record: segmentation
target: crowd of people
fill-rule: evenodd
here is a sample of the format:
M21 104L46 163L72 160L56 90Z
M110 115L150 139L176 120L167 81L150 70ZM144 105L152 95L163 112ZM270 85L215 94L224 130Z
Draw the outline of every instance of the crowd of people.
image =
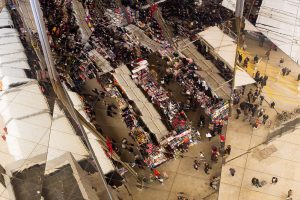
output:
M257 127L261 124L266 124L269 118L269 116L266 112L266 111L262 106L264 100L264 96L261 93L261 88L257 88L254 92L251 87L249 91L245 96L245 87L242 88L234 91L233 100L233 104L238 106L236 109L236 119L239 119L240 115L243 114L243 121L249 121L250 125L254 128L259 128ZM275 104L273 101L269 107L274 108Z
M85 112L93 124L97 125L96 117L95 106L98 101L102 101L105 97L110 96L110 93L95 88L92 94L85 94L84 87L89 80L98 79L99 83L104 80L99 81L101 70L88 56L88 52L95 49L100 55L106 59L113 68L117 68L122 63L127 64L130 70L134 68L130 64L134 61L141 59L147 60L151 51L139 43L133 40L124 28L110 25L111 17L105 14L101 18L96 15L93 1L84 1L84 6L88 11L88 22L93 33L87 43L83 44L82 41L81 31L78 25L72 9L72 2L68 1L41 1L47 28L47 32L60 80L70 89L78 93L82 98ZM166 77L165 84L171 79L175 80L177 84L181 86L183 93L189 100L188 106L179 104L170 99L158 82L146 71L142 71L135 76L140 77L137 81L138 85L142 86L153 103L162 107L162 112L168 116L171 126L177 133L170 135L173 143L170 145L175 145L181 152L185 152L191 142L202 138L196 128L190 126L184 110L192 109L203 108L209 116L210 120L210 132L212 136L221 134L223 126L226 122L228 115L226 111L219 114L213 114L225 105L225 101L214 94L203 78L196 73L197 66L191 59L180 56L175 53L169 57L170 70ZM155 158L162 152L161 147L153 142L152 140L143 129L137 119L138 115L131 109L126 107L120 110L122 118L125 123L130 130L130 136L135 140L140 141L139 148L143 157L143 162L139 156L135 162L139 166L147 165L153 167L153 160L145 158L153 153ZM137 26L141 27L150 38L160 42L164 41L163 35L156 21L146 12L138 8L139 14L133 21ZM114 117L119 113L118 106L112 104L106 104L106 114L110 117ZM132 152L132 148L125 140L120 147ZM199 122L201 126L204 126L205 118L201 117ZM207 173L210 167L207 162L204 168ZM212 160L216 161L217 153L213 153ZM179 146L177 140L182 133L182 138ZM168 152L168 157L175 157L172 153ZM119 152L118 148L114 144L114 151ZM109 78L109 84L113 84L114 80ZM115 4L109 3L114 8L118 8ZM192 133L196 136L186 137Z
M221 1L203 2L204 6L196 6L194 0L175 0L169 0L161 4L164 19L167 19L173 26L175 35L187 33L190 36L202 31L205 27L212 26L219 24L232 18L233 16L231 11L220 5Z

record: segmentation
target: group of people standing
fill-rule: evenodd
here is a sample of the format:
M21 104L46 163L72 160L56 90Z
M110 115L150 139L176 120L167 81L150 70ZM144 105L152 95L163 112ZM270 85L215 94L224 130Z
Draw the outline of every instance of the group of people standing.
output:
M257 88L254 92L252 91L254 90L250 89L245 100L240 103L239 102L239 101L234 103L239 104L239 107L236 108L236 119L239 119L240 115L243 113L244 116L243 121L248 120L252 126L253 128L257 128L261 123L266 125L266 123L269 118L269 117L266 113L265 109L261 107L264 100L264 96L261 94L261 90ZM240 96L241 99L242 97L245 89L241 89L243 90L235 90L235 92L236 96Z

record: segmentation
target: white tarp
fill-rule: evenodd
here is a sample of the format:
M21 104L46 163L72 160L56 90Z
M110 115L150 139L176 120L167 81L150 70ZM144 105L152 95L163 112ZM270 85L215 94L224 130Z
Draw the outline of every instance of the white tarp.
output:
M88 25L85 20L86 16L85 10L82 4L82 3L77 0L72 0L73 10L75 14L76 19L80 28L80 30L82 34L82 40L84 43L88 40L92 33L92 32L88 26Z
M212 50L211 51L221 60L229 67L233 70L234 70L235 60L237 48L237 46L234 40L227 35L221 30L218 27L214 26L215 27L210 27L207 29L197 34L199 38L205 42ZM245 71L241 68L237 67L236 81L240 84L244 83L244 85L253 83L255 82L253 78Z
M222 2L222 6L223 6L232 11L235 12L236 2L236 0L223 0Z
M240 87L241 86L250 84L255 83L255 80L246 72L241 68L237 66L236 65L235 81L234 88Z
M94 49L88 52L89 59L90 58L97 66L98 67L99 67L103 73L106 73L112 71L113 69L108 61L99 53L98 52L96 49Z
M0 45L3 45L17 43L21 43L21 41L18 36L14 35L10 35L12 36L4 37L0 37Z
M0 38L4 38L14 36L19 36L19 34L17 30L16 29L8 28L1 28L0 31Z
M65 153L70 151L76 160L81 160L87 157L89 154L87 149L83 143L80 138L76 133L65 114L63 110L55 103L53 111L51 130L49 137L47 160L48 161L49 161L59 157ZM46 169L47 171L47 166Z
M300 61L300 24L299 20L300 16L300 0L285 1L287 0L263 0L258 16L256 24L256 27L265 35L275 44L288 55L297 63Z
M52 117L51 118L49 107L46 99L40 90L39 84L35 80L34 82L4 91L1 95L0 104L0 113L7 130L6 139L0 141L0 148L6 159L1 159L0 162L3 166L8 168L12 171L19 170L31 166L40 162L44 163L58 158L66 152L70 152L76 160L81 160L89 156L89 154L85 146L71 125L64 112L55 104ZM40 157L39 160L35 158Z
M153 105L145 96L141 89L137 87L137 86L134 82L130 76L131 74L127 67L123 65L118 68L117 68L113 74L114 77L117 81L122 89L130 100L134 101L142 116L141 117L144 122L151 132L156 135L157 139L159 140L163 137L167 135L169 133L167 129L163 123L161 121L161 117Z
M32 80L32 79L25 78L21 78L9 76L3 76L5 77L1 77L1 87L0 89L2 90L6 90L10 88L11 86L15 84L26 83Z
M13 26L13 23L10 15L7 9L7 8L4 7L1 12L0 15L0 28L3 27L9 27Z
M11 63L1 63L0 68L5 67L11 68L24 69L30 69L30 67L28 63L26 62L28 61L23 60L22 61L18 61Z
M0 56L4 55L13 54L21 52L24 52L24 48L21 42L17 43L11 43L3 45L2 44L2 49L0 45Z
M225 62L231 69L233 69L235 58L236 50L237 46L234 40L226 34L216 26L212 26L214 27L210 27L196 35L206 42L212 49L215 54L219 55L219 58Z
M23 61L27 61L27 57L25 53L23 52L18 52L16 53L4 55L0 55L0 65L3 64L17 62Z

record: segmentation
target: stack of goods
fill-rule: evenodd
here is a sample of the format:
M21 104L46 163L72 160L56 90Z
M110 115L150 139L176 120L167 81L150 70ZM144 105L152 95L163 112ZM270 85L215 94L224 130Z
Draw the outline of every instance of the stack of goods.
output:
M187 118L184 112L183 111L179 113L177 113L177 114L172 120L172 126L173 126L175 131L179 134L180 134L185 131L189 129L190 129L190 125L188 123Z
M148 155L151 155L145 159L144 162L149 166L152 168L156 167L166 161L167 161L167 159L162 151L162 149L157 146L156 146L152 144L147 144L146 147L145 151L146 151Z
M189 96L195 100L198 104L200 106L205 109L206 114L211 117L212 121L219 119L227 119L228 113L228 108L227 103L223 100L218 98L214 93L208 86L204 80L196 73L195 69L197 68L193 61L189 59L181 57L178 64L178 59L177 57L174 64L176 72L176 79L179 84L184 88L185 94Z
M173 133L167 138L160 143L163 145L168 146L167 148L173 152L182 145L186 147L197 142L200 137L194 135L194 131L191 131L191 125L188 120L183 110L182 112L179 105L171 100L166 90L158 84L153 76L150 72L146 62L143 60L139 60L134 63L135 68L132 70L133 74L133 78L136 84L138 84L147 94L151 99L152 103L154 103L162 112L167 117L168 121L173 129Z
M171 122L174 117L179 111L179 105L174 102L169 98L168 93L165 89L158 84L153 76L150 72L148 66L148 62L142 59L138 59L140 60L136 60L132 65L136 67L131 71L133 72L133 76L132 77L136 84L138 85L146 92L148 96L151 100L151 102L158 106L161 110L167 117L171 124Z
M124 13L123 13L121 8L117 8L113 10L109 9L106 10L105 15L110 21L109 21L111 25L119 27L123 26L127 24L126 18Z
M122 110L123 111L122 116L124 121L128 128L132 130L133 128L137 127L137 120L129 108L128 107Z
M132 130L131 134L134 138L138 144L138 145L147 144L149 142L148 138L145 133L144 131L139 128L135 128L137 129Z

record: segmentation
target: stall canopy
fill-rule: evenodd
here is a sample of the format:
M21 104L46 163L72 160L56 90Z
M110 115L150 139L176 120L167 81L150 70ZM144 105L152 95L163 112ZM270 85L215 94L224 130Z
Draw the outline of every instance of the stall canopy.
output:
M107 174L115 170L115 168L111 160L107 156L102 147L97 137L88 129L84 126L83 127L87 135L89 141L94 151L96 157L99 163L104 174ZM69 90L67 90L67 92L72 102L75 109L88 121L89 121L88 117L85 112L83 103L79 95L76 93Z
M88 54L89 58L96 64L99 69L101 69L102 73L106 73L112 71L113 69L108 61L95 49L94 49L88 52Z
M80 28L80 29L82 36L82 40L84 43L87 42L92 33L92 32L88 25L86 21L86 13L84 8L82 4L82 3L77 0L72 0L73 10L75 14L76 19Z
M228 66L232 69L233 69L235 58L236 50L237 46L234 39L233 39L227 35L221 30L216 26L212 26L214 27L210 27L203 31L199 33L198 32L198 37L206 42L213 51L221 60L225 61Z
M66 153L70 152L77 161L85 159L89 155L88 150L80 138L77 134L70 122L65 113L57 103L55 102L52 116L51 127L49 136L44 137L45 141L48 141L48 148L47 157L46 172L53 169L52 164L56 167L58 166L54 162L49 162L65 154Z
M113 74L114 77L117 81L122 89L130 100L134 101L134 102L141 114L141 118L146 125L149 129L156 137L159 141L165 136L169 133L166 127L162 122L161 116L160 115L157 111L153 105L145 96L141 89L137 87L137 86L131 77L131 73L125 65L123 65L118 68L117 68Z
M10 15L8 10L6 10L8 9L4 7L1 12L0 15L0 28L7 27L13 27L13 23Z
M234 88L237 88L241 86L250 84L255 83L255 80L247 74L245 74L245 71L241 68L237 66L236 65L235 79L234 84Z
M132 24L129 25L125 27L127 31L129 31L141 44L150 49L154 52L161 50L162 50L161 45L148 37L143 30L136 26Z
M234 69L237 46L235 40L230 37L226 34L220 29L216 26L212 26L214 27L210 27L203 31L197 34L200 40L204 42L211 49L211 53L213 54L221 60L233 71ZM249 84L255 82L253 78L244 70L240 68L239 67L239 72L236 76L236 80L237 80L241 79L240 83Z

